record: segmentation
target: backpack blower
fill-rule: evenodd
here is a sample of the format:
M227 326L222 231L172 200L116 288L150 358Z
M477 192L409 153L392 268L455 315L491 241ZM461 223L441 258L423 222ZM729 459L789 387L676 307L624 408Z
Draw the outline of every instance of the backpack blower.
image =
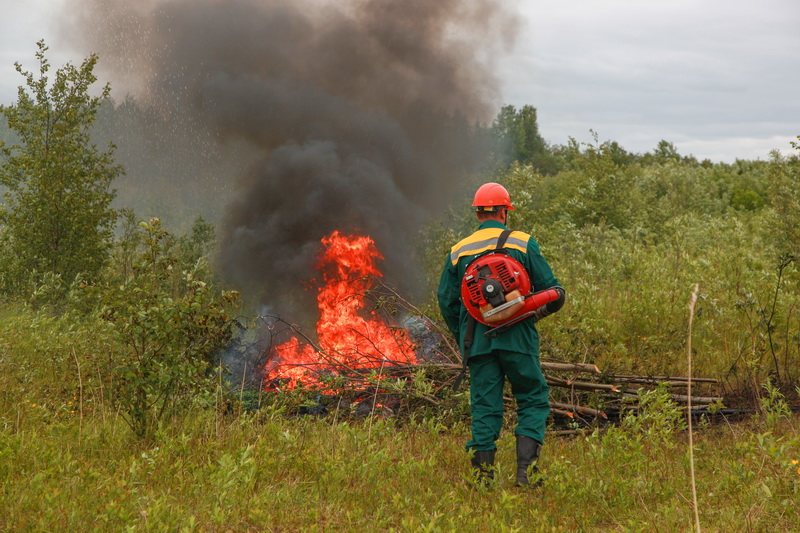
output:
M525 319L532 316L543 306L560 298L563 291L559 292L560 286L533 293L529 274L519 261L510 256L505 249L496 249L473 260L467 267L461 286L461 298L469 314L479 322L492 327L484 335L492 336Z

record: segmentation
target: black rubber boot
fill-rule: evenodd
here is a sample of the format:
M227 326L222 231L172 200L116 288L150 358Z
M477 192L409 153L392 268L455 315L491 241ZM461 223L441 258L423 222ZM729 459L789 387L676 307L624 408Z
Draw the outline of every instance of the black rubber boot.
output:
M496 448L495 450L474 451L471 462L474 470L474 478L476 482L487 484L494 478L494 464L496 452Z
M531 465L534 464L532 472L539 472L535 464L538 459L542 444L530 437L517 434L516 439L517 467L516 480L516 486L533 486L537 487L543 484L542 480L538 479L531 485L528 475L528 470Z

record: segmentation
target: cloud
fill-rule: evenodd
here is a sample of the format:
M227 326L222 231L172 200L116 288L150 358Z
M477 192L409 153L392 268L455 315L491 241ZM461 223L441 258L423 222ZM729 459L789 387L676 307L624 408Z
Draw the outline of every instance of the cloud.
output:
M796 89L800 84L800 4L795 0L756 2L749 0L671 0L667 2L572 0L566 2L516 1L524 27L513 52L496 62L503 94L499 104L532 105L539 110L540 130L549 143L565 143L568 137L585 138L592 128L604 139L614 139L630 151L649 151L662 139L703 149L716 143L721 149L695 155L725 161L748 156L734 151L794 137L800 132L800 101ZM34 43L44 36L53 46L53 65L83 58L54 39L51 25L63 0L33 0L4 6L4 20L11 20L0 36L0 102L11 102L22 79L13 69L14 60L32 66ZM732 139L755 139L752 144L727 142Z
M516 105L533 104L539 111L540 129L548 142L563 143L570 136L584 139L593 128L603 140L614 140L632 152L650 151L662 138L699 151L695 155L723 162L746 157L758 151L762 157L770 151L763 148L797 135L800 122L800 102L793 88L800 86L799 54L800 50L800 5L791 0L759 3L731 0L651 2L574 0L560 3L524 2L521 7L529 23L514 54L501 65L506 101Z
M0 33L0 104L8 104L15 101L18 87L25 84L25 79L15 71L14 62L20 62L26 70L30 71L36 68L34 55L37 41L45 39L48 45L52 44L54 20L51 15L60 8L63 0L28 0L24 2L6 2L2 9L3 29ZM54 66L59 66L71 60L75 61L67 51L54 47L49 55L51 62Z

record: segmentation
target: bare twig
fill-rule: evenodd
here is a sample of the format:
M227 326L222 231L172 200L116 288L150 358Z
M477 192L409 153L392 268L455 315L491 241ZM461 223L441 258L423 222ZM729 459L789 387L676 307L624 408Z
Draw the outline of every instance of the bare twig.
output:
M382 363L380 370L379 376L375 384L375 390L374 394L371 408L369 424L368 433L368 437L367 441L371 443L371 433L374 416L375 409L377 402L377 398L379 390L379 386L380 380L382 376L383 370L383 365Z
M79 430L79 447L81 442L82 430L82 424L84 416L83 409L83 387L81 371L80 363L75 352L74 347L71 352L76 363L79 381L79 411L80 415Z
M599 410L574 404L563 403L550 400L551 409L555 408L577 413L582 415L602 418L607 419L607 415L603 412Z
M621 392L617 386L613 384L596 383L561 379L546 375L545 378L548 384L548 385L567 388L571 388L583 390L599 390L613 392Z
M101 411L103 422L104 427L106 427L106 420L105 397L103 381L103 378L101 373L99 364L95 358L94 360L98 375L98 380L100 392L100 401Z
M666 381L669 382L686 382L690 378L679 376L656 376L628 375L603 374L603 377L617 381L650 383ZM719 383L719 380L711 378L693 378L692 381L696 383L701 382L715 384Z
M719 401L723 401L723 397L700 397L691 395L691 387L687 391L688 395L675 394L671 394L671 396L674 400L682 402L686 402L690 404L695 401L698 404L712 404Z
M698 533L701 531L697 498L694 463L693 448L693 432L691 411L692 405L691 387L692 365L692 326L694 314L699 288L699 284L696 284L692 293L689 305L688 334L687 339L687 362L688 392L687 396L688 407L687 411L689 442L689 452L692 496L692 500L696 529Z
M597 366L593 364L560 362L550 361L541 361L540 363L542 370L561 371L583 372L597 374L601 374L601 372Z
M432 320L428 320L424 312L404 298L393 288L387 285L381 280L376 278L375 282L391 294L408 309L412 311L417 315L426 319L426 324L434 329L442 342L446 345L450 354L448 360L457 362L460 365L462 361L460 349L452 342L450 333L441 328L438 323Z
M239 408L241 414L243 403L243 398L245 382L246 380L247 363L245 360L243 367L243 374L242 381L240 389Z

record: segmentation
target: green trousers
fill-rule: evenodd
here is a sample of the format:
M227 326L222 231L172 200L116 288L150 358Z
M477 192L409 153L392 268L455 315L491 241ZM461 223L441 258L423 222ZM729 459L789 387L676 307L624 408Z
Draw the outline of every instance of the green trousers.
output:
M549 388L542 374L539 357L507 351L496 351L491 354L470 357L468 363L470 374L470 388L472 423L472 438L467 444L467 449L480 450L496 449L495 442L499 437L503 421L503 396L504 380L508 378L517 404L518 424L514 434L528 436L543 444L547 418L550 412L549 399Z

